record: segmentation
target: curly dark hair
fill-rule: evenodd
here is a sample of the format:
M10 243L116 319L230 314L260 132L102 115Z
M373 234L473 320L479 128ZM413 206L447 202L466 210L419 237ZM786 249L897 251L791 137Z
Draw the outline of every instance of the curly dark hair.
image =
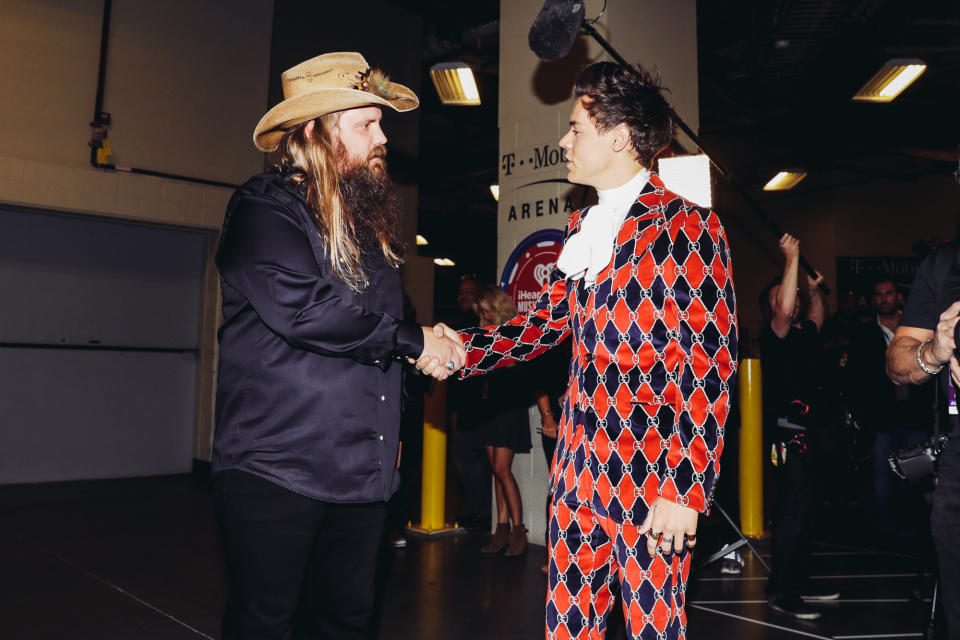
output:
M582 69L575 83L575 97L584 98L583 105L600 133L604 133L622 123L629 127L632 145L640 164L649 168L657 154L670 143L673 135L673 120L670 106L662 95L658 80L638 68L628 68L613 62L606 61L591 64Z

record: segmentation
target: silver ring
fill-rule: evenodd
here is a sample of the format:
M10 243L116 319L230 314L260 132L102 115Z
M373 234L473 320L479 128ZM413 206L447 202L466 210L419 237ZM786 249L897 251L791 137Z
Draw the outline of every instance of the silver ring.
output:
M666 536L662 538L662 542L665 543L669 544L673 543L674 538L672 537L666 537Z
M448 361L446 365L447 370L452 371L457 367L453 361Z

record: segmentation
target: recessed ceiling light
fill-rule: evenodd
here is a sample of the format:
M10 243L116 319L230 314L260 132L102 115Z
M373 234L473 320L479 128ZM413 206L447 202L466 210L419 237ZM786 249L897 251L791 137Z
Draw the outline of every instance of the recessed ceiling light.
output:
M450 267L455 266L455 262L448 258L435 258L434 261L435 265L445 267Z
M926 70L926 64L918 59L893 59L886 62L860 90L853 97L853 101L870 102L889 102L893 100Z
M792 169L778 172L774 177L770 179L762 189L766 191L788 190L793 188L807 176L807 172L799 169Z
M416 242L417 246L425 246L429 244L427 239L422 235L418 234L416 237Z
M459 106L480 105L481 103L477 86L472 70L465 62L448 62L433 65L430 70L430 75L441 102L445 105L455 105Z
M499 201L499 199L500 189L498 184L493 184L495 185L490 185L490 190L495 200L495 201Z

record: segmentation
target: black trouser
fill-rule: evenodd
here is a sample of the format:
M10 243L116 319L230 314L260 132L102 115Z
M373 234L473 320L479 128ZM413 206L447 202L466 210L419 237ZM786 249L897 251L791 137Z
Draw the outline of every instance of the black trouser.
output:
M293 637L333 639L366 639L373 607L377 558L386 512L385 503L353 504L326 503L302 496L255 475L229 469L214 476L214 507L221 531L228 573L228 599L223 624L223 639L228 640L251 639L287 639ZM294 622L295 612L298 620L295 637Z
M458 428L454 434L451 445L451 455L463 493L472 511L472 515L485 521L490 518L492 495L491 469L484 448L476 446L474 435L471 431Z
M765 590L769 597L784 597L799 596L809 577L808 572L810 553L810 533L812 529L817 479L812 466L810 453L801 444L787 444L786 460L781 460L776 468L777 490L777 499L772 537L772 571ZM795 433L784 436L788 442Z
M935 492L931 520L932 531L937 551L942 606L947 622L947 629L950 640L960 640L960 440L949 440L941 455L937 488Z

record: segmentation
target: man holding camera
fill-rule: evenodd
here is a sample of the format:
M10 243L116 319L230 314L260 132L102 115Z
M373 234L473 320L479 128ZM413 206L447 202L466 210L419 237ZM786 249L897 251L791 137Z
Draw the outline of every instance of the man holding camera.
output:
M960 443L955 439L960 430L955 391L960 380L955 333L960 315L960 296L950 294L960 282L960 270L957 266L957 243L948 243L937 248L918 268L908 301L886 356L887 372L896 384L921 384L936 376L940 393L937 406L941 413L941 430L952 433L940 455L938 481L932 510L931 525L938 556L941 596L950 640L960 640L960 549L958 537L960 530Z

